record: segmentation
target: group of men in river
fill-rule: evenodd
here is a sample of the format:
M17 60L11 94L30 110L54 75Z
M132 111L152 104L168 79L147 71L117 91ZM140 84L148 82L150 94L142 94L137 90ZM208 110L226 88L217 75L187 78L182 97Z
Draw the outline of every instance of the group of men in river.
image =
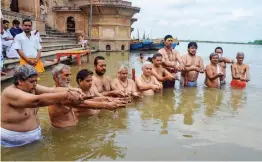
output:
M181 56L177 50L172 48L173 38L171 35L168 35L164 38L165 42L165 47L159 50L157 54L154 54L152 58L148 57L147 61L152 62L152 70L151 74L156 77L159 82L162 82L164 87L174 87L175 80L180 80L180 85L186 87L196 87L199 74L205 73L205 85L210 88L219 88L227 82L225 81L226 75L226 64L232 64L231 67L232 78L231 85L232 87L243 88L245 87L247 82L250 81L249 66L243 63L244 57L244 52L237 52L236 57L237 61L235 64L234 60L227 58L223 56L223 49L220 47L215 48L214 52L209 55L210 62L211 63L204 68L203 60L201 56L196 55L198 47L197 42L190 42L188 45L188 51L185 55ZM141 52L139 59L142 62L146 62ZM177 74L179 72L181 72L181 77L179 78Z
M15 147L25 145L42 139L42 133L39 119L37 114L39 107L43 107L48 106L49 115L52 126L59 128L63 128L77 125L80 115L92 115L100 113L101 109L113 110L124 107L133 100L146 95L153 95L160 92L167 87L174 86L175 80L178 80L177 72L181 71L181 76L180 81L182 86L191 87L197 86L197 81L199 73L206 73L206 79L205 83L207 87L219 88L220 84L225 84L225 69L227 63L232 63L232 80L231 85L243 87L249 79L249 67L243 63L244 53L237 53L237 62L222 56L223 51L220 47L216 48L214 53L210 54L210 64L204 69L203 61L201 57L196 55L197 47L197 42L190 42L188 45L188 53L181 58L178 51L172 48L172 43L173 39L171 35L168 35L164 38L165 42L165 47L152 56L152 62L147 61L142 63L142 76L136 76L133 80L128 78L129 67L123 65L119 68L115 79L105 75L106 71L106 63L105 58L101 56L97 56L94 61L94 67L95 73L87 69L83 69L78 72L76 76L76 81L79 87L70 87L71 68L67 65L59 64L53 68L52 73L54 83L54 87L48 87L37 84L38 78L38 73L34 66L27 64L21 65L17 67L14 73L14 84L4 89L1 96L1 145L5 147Z

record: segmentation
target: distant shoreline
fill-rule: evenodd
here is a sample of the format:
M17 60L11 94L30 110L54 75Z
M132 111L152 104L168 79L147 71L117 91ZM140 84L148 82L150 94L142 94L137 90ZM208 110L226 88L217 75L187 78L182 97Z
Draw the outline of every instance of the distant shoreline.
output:
M235 42L226 42L212 41L204 41L190 40L179 40L179 42L193 42L191 41L202 43L213 43L228 44L236 44L251 45L262 45L262 44L250 43Z

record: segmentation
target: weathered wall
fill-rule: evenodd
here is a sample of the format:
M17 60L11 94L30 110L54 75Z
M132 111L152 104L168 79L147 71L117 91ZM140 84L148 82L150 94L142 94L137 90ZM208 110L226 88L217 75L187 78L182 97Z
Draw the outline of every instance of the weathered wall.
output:
M22 20L26 18L31 18L33 22L33 29L38 29L41 34L45 34L45 24L44 22L40 20L40 1L38 0L19 0L18 6L19 8L19 13L10 11L10 0L2 0L1 2L2 12L4 19L6 19L10 21L10 28L12 25L12 21L15 19L19 20L22 24Z
M80 12L74 12L65 11L61 12L56 12L56 14L54 18L54 28L62 32L67 32L67 18L71 16L72 17L74 17L75 23L76 34L77 33L87 33L87 21L85 16L84 13Z

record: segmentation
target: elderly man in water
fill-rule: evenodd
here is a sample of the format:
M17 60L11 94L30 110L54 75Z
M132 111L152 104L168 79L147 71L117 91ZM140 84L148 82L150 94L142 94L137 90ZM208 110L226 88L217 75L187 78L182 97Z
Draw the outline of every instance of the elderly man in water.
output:
M51 124L55 127L62 128L66 127L75 126L78 122L78 118L75 114L75 110L79 108L79 109L83 108L88 109L115 109L116 106L111 105L109 104L105 104L101 106L98 102L88 101L90 100L85 100L81 105L73 106L75 105L71 106L64 105L64 104L59 102L48 107L50 120L51 120ZM70 82L71 70L69 66L62 64L58 64L60 65L55 66L52 71L53 78L55 82L55 87L62 87L71 88L70 86Z
M188 45L188 53L183 56L182 58L185 65L185 69L181 74L181 84L186 87L196 87L197 85L197 81L199 73L204 73L204 68L203 59L199 56L196 55L197 49L198 47L196 42L190 42Z
M215 49L215 53L218 54L219 59L219 63L218 63L220 67L221 72L225 75L223 76L225 77L221 78L220 82L221 84L225 84L227 82L225 81L226 75L226 64L233 63L235 62L231 59L224 57L223 56L223 49L220 47L216 47Z
M95 75L94 74L92 78L93 80L93 85L95 86L99 93L100 93L105 96L115 96L113 97L119 96L124 97L125 95L124 91L114 90L111 89L111 84L112 80L111 77L107 76L104 76L104 75L106 71L106 65L105 58L102 56L97 56L94 61Z
M117 90L124 91L127 96L129 96L138 97L139 95L138 91L137 93L137 88L135 82L133 80L129 79L128 78L128 67L123 65L122 64L118 70L117 77L112 81L111 86L113 90Z
M142 75L140 77L136 77L135 81L139 91L143 94L141 95L154 95L156 91L157 92L161 91L163 87L158 81L152 74L152 70L153 66L151 62L145 62L142 67L142 71L143 71Z
M167 69L163 68L162 63L162 58L163 56L161 54L157 53L158 54L154 54L152 58L153 66L152 71L152 75L155 76L160 83L161 84L163 83L161 82L169 81L173 81L177 79L177 75L175 74L171 74Z
M224 75L222 71L221 70L219 63L219 58L218 54L214 53L211 53L209 57L210 59L210 64L206 66L206 70L205 68L206 74L205 85L210 88L220 88L221 86L221 80L223 80Z
M236 63L231 65L231 69L232 77L231 86L237 88L245 88L248 81L250 81L250 77L249 66L243 63L244 57L244 53L242 52L238 52L236 57L237 61Z
M17 68L14 73L14 84L4 89L1 96L1 145L5 147L15 147L25 145L42 139L40 123L37 114L39 107L43 107L54 104L62 102L69 102L76 104L80 104L83 100L84 95L81 91L77 89L61 88L55 87L51 88L43 86L37 84L38 73L33 66L26 64L18 67Z

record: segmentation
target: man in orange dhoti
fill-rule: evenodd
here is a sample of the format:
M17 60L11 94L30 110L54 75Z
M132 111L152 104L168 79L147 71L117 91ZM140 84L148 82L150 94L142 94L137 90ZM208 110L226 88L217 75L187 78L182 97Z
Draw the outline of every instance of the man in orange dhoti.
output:
M238 88L245 88L247 83L248 82L250 81L250 77L249 66L243 63L244 57L244 53L242 52L238 52L236 57L237 61L236 63L231 65L231 70L232 76L231 87Z
M20 56L20 65L28 64L34 66L38 73L41 73L45 71L44 66L44 65L40 59L41 55L41 51L40 51L42 48L38 39L34 34L31 34L32 26L32 21L29 19L24 19L22 25L23 30L24 32L17 35L16 36L14 40L15 42L15 48Z

